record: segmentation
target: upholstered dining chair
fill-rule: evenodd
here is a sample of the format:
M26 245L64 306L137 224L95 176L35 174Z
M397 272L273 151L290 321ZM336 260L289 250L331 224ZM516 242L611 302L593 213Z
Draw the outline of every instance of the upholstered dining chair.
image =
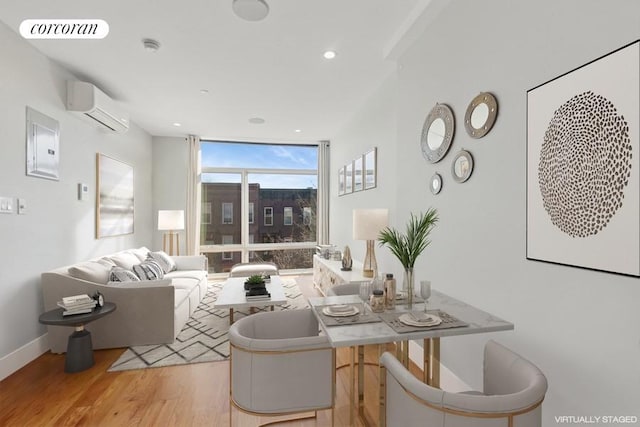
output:
M319 325L311 309L259 313L245 317L234 323L229 329L231 374L230 387L230 404L243 412L259 416L272 416L314 412L314 418L319 410L331 409L332 426L335 389L335 350L331 348L327 337L319 335ZM232 413L234 408L230 408L230 420L233 427Z
M327 289L327 296L344 295L359 295L360 287L360 283L349 283L343 284L333 286Z
M530 362L503 346L491 340L486 345L484 351L484 375L482 392L471 392L453 393L432 387L415 378L391 353L384 353L380 360L386 369L385 403L386 424L390 426L413 425L435 425L447 427L541 427L541 405L547 389L547 380L543 373Z
M252 275L262 274L273 275L279 275L279 270L276 264L271 262L249 262L247 263L238 263L233 265L229 273L229 277L248 277Z

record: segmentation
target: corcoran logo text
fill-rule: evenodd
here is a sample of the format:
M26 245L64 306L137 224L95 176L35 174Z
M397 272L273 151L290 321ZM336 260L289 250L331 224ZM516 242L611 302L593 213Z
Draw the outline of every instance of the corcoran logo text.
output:
M28 39L101 39L107 36L109 32L109 25L104 20L96 19L27 19L22 22L19 29L22 36Z

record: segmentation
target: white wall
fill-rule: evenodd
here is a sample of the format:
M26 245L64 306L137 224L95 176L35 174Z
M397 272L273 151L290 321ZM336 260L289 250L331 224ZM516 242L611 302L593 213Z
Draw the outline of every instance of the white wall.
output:
M364 241L352 241L352 211L356 208L390 208L390 222L394 221L395 194L397 189L396 168L397 149L396 144L396 101L397 83L393 74L367 99L361 109L349 120L347 125L331 140L330 153L330 243L337 245L342 252L345 245L349 245L353 258L360 261L364 259L366 246ZM377 146L377 172L378 176L376 188L338 196L338 170L347 163L359 156ZM381 248L376 244L375 252L380 274L393 272L400 282L402 269L388 251Z
M27 362L21 353L34 355L28 348L32 344L41 349L46 327L37 322L43 309L39 274L50 269L104 254L131 247L151 244L153 219L151 208L151 137L134 125L125 135L106 134L65 111L66 80L74 77L47 59L7 27L0 22L0 112L0 196L26 199L28 208L27 215L0 214L0 259L2 263L0 278L0 379ZM135 232L131 235L95 240L95 192L96 188L95 161L97 151L135 166ZM26 105L57 120L60 125L60 181L54 181L25 176L25 111ZM77 186L80 182L88 184L90 189L88 201L77 201Z
M163 232L157 230L157 210L182 210L186 210L187 177L188 169L188 145L185 138L165 137L153 137L153 217L153 247L157 250L162 250L162 238ZM184 231L179 231L180 255L186 254L186 237Z
M382 146L395 149L395 167L379 167L380 181L392 184L361 194L332 198L331 241L349 244L350 222L339 222L355 206L391 206L393 223L403 227L410 213L434 206L439 210L441 221L433 235L433 242L416 264L417 280L430 277L434 287L515 323L515 331L442 340L442 361L466 382L481 389L481 349L488 338L495 338L536 363L549 378L549 389L543 408L543 426L557 425L554 416L640 415L640 309L640 279L525 260L526 91L533 87L637 39L640 35L640 1L626 0L610 2L578 0L523 2L504 0L481 1L461 0L447 1L435 0L434 7L443 9L437 19L399 59L396 89L386 87L367 103L332 144L332 168L335 175L338 167L368 144L383 144L381 140L370 140L370 131L389 137ZM446 103L453 109L457 126L451 151L439 164L428 164L421 155L419 140L424 119L436 102ZM499 114L494 129L482 140L472 140L465 132L462 121L468 102L481 91L490 91L498 98ZM466 184L454 183L449 170L454 153L462 148L471 150L477 166ZM442 193L434 197L427 189L427 179L437 170L445 178ZM381 118L376 102L394 99L397 121ZM393 114L393 107L385 105L385 117ZM390 128L397 124L397 136Z

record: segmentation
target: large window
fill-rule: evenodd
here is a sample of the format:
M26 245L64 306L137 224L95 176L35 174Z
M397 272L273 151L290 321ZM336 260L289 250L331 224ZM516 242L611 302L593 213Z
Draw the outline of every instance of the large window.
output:
M210 272L228 272L234 262L261 261L274 261L281 270L312 267L312 256L317 240L316 208L318 204L318 147L314 145L280 145L201 141L202 170L202 210L201 251L209 257ZM204 221L206 214L211 218L209 222ZM211 212L211 206L220 206Z

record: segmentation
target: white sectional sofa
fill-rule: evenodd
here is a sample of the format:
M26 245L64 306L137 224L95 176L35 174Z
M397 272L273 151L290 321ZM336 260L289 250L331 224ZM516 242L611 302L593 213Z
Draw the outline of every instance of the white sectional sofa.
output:
M166 273L163 279L134 282L109 282L110 272L109 262L114 263L118 266L130 270L134 264L142 262L150 251L146 248L142 248L123 251L96 259L58 268L42 274L42 288L44 299L45 310L51 310L57 307L56 303L66 296L81 294L93 295L97 291L103 294L105 301L114 303L118 306L114 312L86 325L86 329L92 332L93 349L114 348L153 344L172 343L207 292L207 259L203 256L171 256L176 265L176 270ZM51 351L55 353L62 353L66 351L68 337L73 331L70 327L48 326L48 338Z

